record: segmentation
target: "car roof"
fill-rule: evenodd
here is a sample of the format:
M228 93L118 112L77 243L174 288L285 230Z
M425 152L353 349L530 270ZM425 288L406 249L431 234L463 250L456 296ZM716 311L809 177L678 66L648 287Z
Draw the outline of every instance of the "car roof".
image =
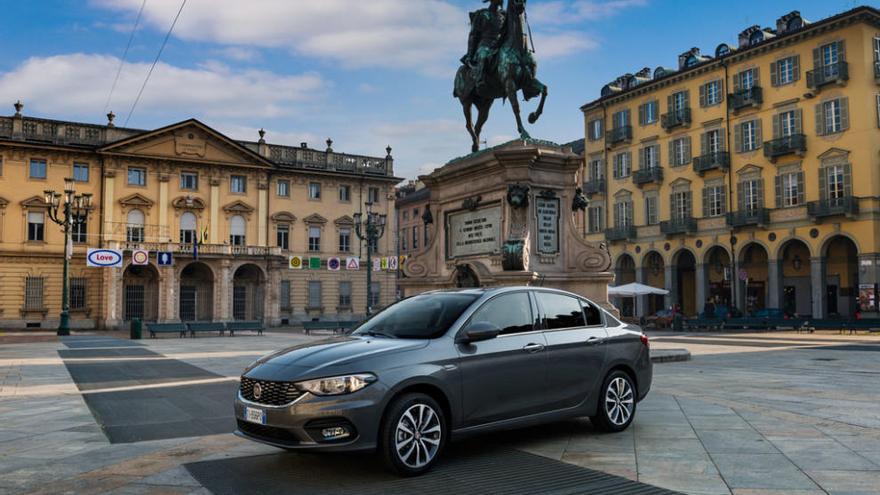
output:
M584 299L586 299L584 296L571 292L550 287L534 286L526 286L521 286L488 287L472 288L465 288L443 289L425 292L423 294L455 293L466 294L472 294L478 296L487 296L501 293L528 290L560 293Z

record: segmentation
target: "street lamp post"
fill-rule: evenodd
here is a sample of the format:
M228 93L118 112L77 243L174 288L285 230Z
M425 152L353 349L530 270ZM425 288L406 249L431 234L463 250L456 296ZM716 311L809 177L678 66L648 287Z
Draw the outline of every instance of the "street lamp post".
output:
M64 235L64 242L65 250L63 268L62 307L57 335L65 336L70 334L69 321L69 258L71 254L70 243L71 230L75 226L81 226L85 221L86 216L91 204L91 193L84 193L80 195L75 194L73 178L64 178L64 193L60 193L50 190L44 190L44 199L48 207L48 215L51 220L62 227Z
M354 214L354 220L355 232L358 238L362 241L366 240L367 244L367 273L366 277L367 289L367 293L366 316L370 316L372 311L371 304L371 281L373 245L378 243L378 239L384 235L387 219L387 215L371 212L372 202L366 202L366 215L359 212Z

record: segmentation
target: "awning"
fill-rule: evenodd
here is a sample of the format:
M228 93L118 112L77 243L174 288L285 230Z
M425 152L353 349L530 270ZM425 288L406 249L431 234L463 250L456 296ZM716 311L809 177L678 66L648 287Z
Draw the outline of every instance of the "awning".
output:
M668 290L657 288L639 283L634 282L625 285L613 287L608 287L608 296L618 296L631 297L654 294L661 295L665 295L669 293Z

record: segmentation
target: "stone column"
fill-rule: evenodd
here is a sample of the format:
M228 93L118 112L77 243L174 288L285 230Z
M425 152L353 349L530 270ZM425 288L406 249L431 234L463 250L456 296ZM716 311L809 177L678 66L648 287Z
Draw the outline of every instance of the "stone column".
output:
M104 309L104 329L118 329L122 321L121 309L122 301L121 295L122 277L121 269L115 268L97 268L103 271L103 284L106 291L105 297L106 297Z
M231 271L230 260L224 259L219 262L219 266L216 271L217 275L214 284L214 299L215 303L214 316L214 321L231 321L232 295L232 285L231 280L233 275Z
M264 324L268 326L276 326L280 325L280 301L279 297L281 277L281 270L285 267L279 262L269 261L267 264L267 270L268 274L267 285L264 290L265 301L264 310Z
M636 302L635 306L635 316L637 317L648 316L645 314L647 306L647 296L639 296L635 298ZM640 267L635 269L636 279L637 283L645 284L646 278L645 268Z
M104 239L101 241L105 241L111 238L113 230L113 216L115 200L114 193L115 170L105 170L104 177L104 187L103 198L101 198L103 211L104 229Z
M168 185L170 178L169 174L161 173L158 178L159 186L158 215L159 213L158 226L159 231L158 233L160 242L171 242L171 229L169 229L168 214L168 206L169 202L168 197Z
M782 260L768 260L768 293L767 308L781 308L782 274Z
M708 264L699 263L695 265L696 309L698 315L704 312L704 306L708 291L708 275L707 277Z
M210 195L209 218L210 225L209 234L209 244L219 244L219 225L220 219L219 212L220 190L219 192L220 180L212 177L209 182L211 187Z
M677 293L678 281L675 279L676 269L675 265L667 264L664 268L664 277L665 289L670 292L664 297L664 309L671 307L678 302L678 297Z
M268 183L264 182L258 183L258 199L256 215L257 217L257 229L258 227L257 242L258 246L267 246L267 221L269 213L268 211Z
M177 290L178 286L177 271L174 267L160 267L160 298L159 317L160 321L164 321L175 322L179 321L179 306L177 298Z
M824 318L826 305L825 300L826 283L825 266L825 262L823 257L811 257L811 286L812 308L812 314L813 318Z

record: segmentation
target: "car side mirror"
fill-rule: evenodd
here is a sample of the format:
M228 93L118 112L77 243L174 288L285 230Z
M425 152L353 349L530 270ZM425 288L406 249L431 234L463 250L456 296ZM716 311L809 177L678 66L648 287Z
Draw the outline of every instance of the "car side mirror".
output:
M487 321L480 321L470 324L464 331L457 340L463 343L470 343L487 340L495 338L501 333L501 329L496 325Z

